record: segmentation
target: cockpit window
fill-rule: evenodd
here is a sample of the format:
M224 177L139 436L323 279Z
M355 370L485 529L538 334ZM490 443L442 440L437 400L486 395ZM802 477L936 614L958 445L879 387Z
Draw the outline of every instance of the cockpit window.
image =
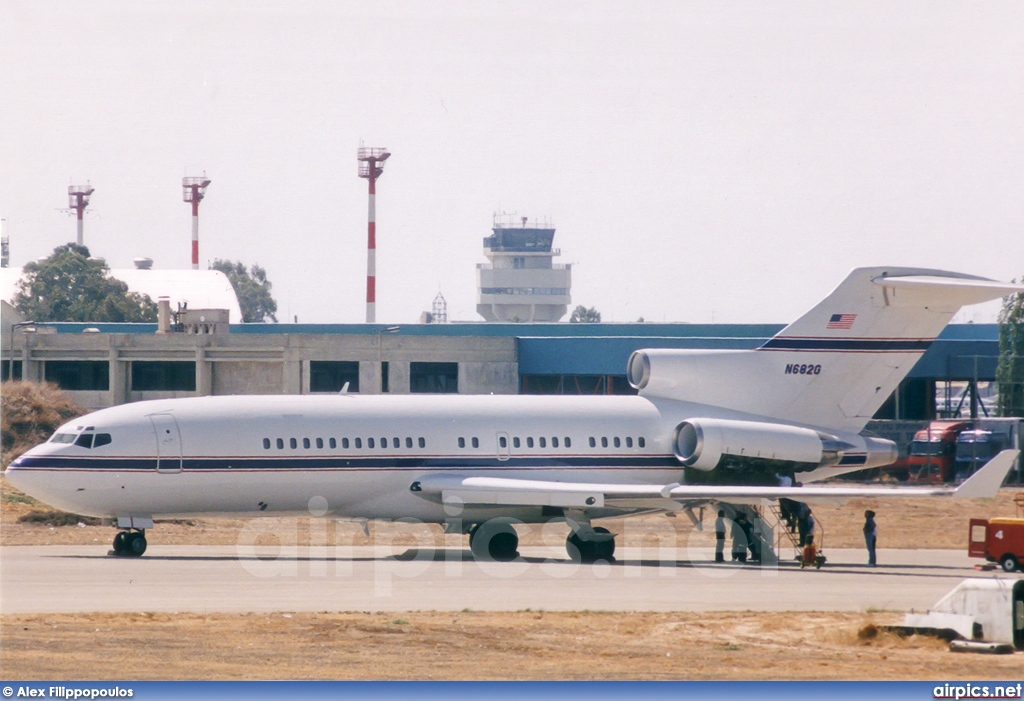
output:
M58 443L64 443L66 444L75 442L76 435L68 433L57 433L52 437L51 442Z
M87 448L92 448L93 438L93 434L80 434L75 441L75 445L80 447Z
M106 433L99 433L95 435L93 443L93 449L104 445L110 444L112 440L111 435Z

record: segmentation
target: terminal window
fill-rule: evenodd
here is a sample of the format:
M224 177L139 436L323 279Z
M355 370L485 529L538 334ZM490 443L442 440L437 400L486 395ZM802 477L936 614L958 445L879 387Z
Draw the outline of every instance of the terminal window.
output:
M458 363L432 362L410 362L410 392L415 393L458 393Z
M22 380L22 361L18 360L19 361L6 361L2 362L2 381L15 380Z
M349 384L348 392L355 393L359 391L359 361L310 361L309 365L310 373L310 392L340 392L344 387L345 383Z
M196 391L196 365L194 361L132 361L131 366L131 387L133 391Z
M90 390L109 391L109 361L46 361L44 373L45 380L56 384L60 389L78 391Z

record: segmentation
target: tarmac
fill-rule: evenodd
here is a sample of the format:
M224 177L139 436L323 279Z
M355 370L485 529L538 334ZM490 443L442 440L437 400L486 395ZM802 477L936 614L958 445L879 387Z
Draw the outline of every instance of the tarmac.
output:
M612 563L573 564L559 548L521 547L519 559L508 563L475 562L467 549L409 550L387 547L298 547L152 546L142 558L114 557L100 546L7 546L0 549L0 613L176 612L215 613L326 611L514 611L518 610L665 611L902 611L927 609L964 578L975 576L1016 578L1000 571L979 573L964 552L949 550L879 550L879 567L866 567L864 550L831 550L822 569L800 569L794 560L784 560L777 566L713 564L711 551L623 548Z

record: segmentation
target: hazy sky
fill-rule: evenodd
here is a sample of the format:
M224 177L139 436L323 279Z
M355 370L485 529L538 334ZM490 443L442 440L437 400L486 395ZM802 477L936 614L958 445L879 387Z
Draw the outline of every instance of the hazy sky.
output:
M393 152L378 187L378 321L412 323L441 290L455 319L475 320L475 271L496 210L552 219L562 262L573 263L572 303L598 307L607 321L788 322L810 307L855 266L895 264L945 268L1002 279L1024 276L1024 3L1020 2L549 2L55 2L0 0L0 211L11 239L12 265L22 265L75 238L75 222L63 212L68 182L90 181L96 190L86 224L86 244L113 267L129 267L134 256L151 256L159 268L186 268L190 262L190 208L181 201L180 178L204 172L213 180L200 212L201 266L218 256L265 266L285 321L358 322L365 317L366 181L357 178L355 153L361 141ZM965 317L985 322L995 317L990 305Z

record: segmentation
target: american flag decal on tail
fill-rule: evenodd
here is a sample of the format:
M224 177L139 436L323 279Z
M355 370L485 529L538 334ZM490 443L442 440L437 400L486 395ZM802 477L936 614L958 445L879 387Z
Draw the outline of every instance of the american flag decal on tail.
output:
M853 323L856 318L857 314L835 314L830 317L825 329L834 330L847 330L852 328Z

